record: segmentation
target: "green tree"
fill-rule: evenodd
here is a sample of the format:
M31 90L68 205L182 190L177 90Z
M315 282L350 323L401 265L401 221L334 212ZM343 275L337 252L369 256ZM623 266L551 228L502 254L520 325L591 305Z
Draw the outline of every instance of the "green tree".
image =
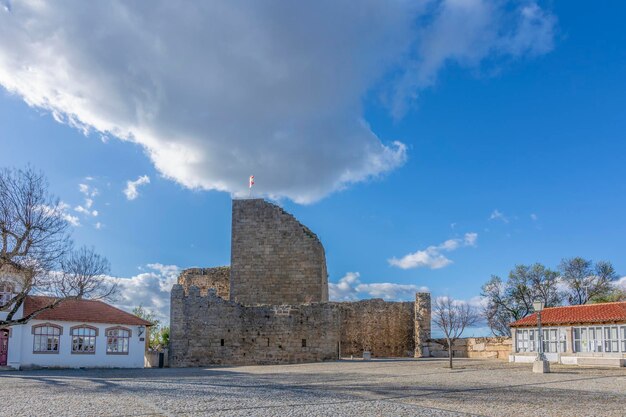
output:
M566 285L566 298L570 305L576 305L585 304L593 300L601 300L611 296L615 289L614 284L618 277L613 266L610 262L600 261L594 265L592 261L579 257L563 259L559 266L559 270L562 282Z
M160 335L160 345L164 347L169 345L170 330L170 326L164 326L161 328Z
M132 313L136 316L152 323L153 324L149 329L149 347L152 349L157 349L162 346L161 343L162 339L161 334L162 329L160 320L156 316L156 312L146 309L141 305L139 305L133 309ZM168 332L169 335L169 329Z
M615 288L609 292L603 295L593 297L587 302L592 303L596 303L617 302L621 302L626 301L626 291L619 288Z
M487 304L484 310L484 315L493 333L502 336L510 336L509 324L526 316L533 312L533 301L539 299L548 307L561 305L562 296L557 285L559 277L558 273L547 268L543 264L536 263L532 265L517 265L510 271L506 283L499 277L494 275L482 288L481 295L486 298Z

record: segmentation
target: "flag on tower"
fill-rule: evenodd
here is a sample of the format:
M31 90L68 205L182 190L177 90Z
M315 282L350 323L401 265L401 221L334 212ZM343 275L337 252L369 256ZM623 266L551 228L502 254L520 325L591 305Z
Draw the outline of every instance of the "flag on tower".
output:
M253 187L254 183L254 177L252 174L249 178L249 188L251 189Z

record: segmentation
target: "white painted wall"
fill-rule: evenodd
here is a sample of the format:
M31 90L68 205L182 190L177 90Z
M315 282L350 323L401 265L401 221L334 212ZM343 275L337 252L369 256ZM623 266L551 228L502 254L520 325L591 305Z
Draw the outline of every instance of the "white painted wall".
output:
M21 334L23 326L13 326L10 330L10 334L8 346L8 352L7 365L14 368L19 369L22 347L22 341ZM0 281L7 281L13 283L15 292L21 291L23 279L16 273L4 270L0 272ZM24 306L22 304L16 313L13 318L15 319L23 317L23 312ZM6 319L9 313L5 311L0 313L0 319Z
M144 368L145 341L141 341L139 335L139 326L121 325L132 331L129 343L129 355L106 354L106 342L105 329L119 325L114 323L109 324L55 321L32 320L24 326L14 327L9 347L9 365L13 367L16 359L23 369L33 366L42 367L56 367L71 368L90 367L113 368ZM64 328L60 338L59 353L33 353L33 347L34 337L32 333L32 326L49 322ZM96 341L96 352L92 354L71 354L71 339L70 328L79 325L89 325L99 329ZM147 328L141 337L145 339L147 335Z
M8 352L7 365L14 368L19 368L21 354L22 348L22 339L21 335L23 326L13 326L10 330L10 335L8 345ZM18 310L14 318L18 318L22 317L23 313L23 304ZM6 319L8 312L0 312L0 319Z

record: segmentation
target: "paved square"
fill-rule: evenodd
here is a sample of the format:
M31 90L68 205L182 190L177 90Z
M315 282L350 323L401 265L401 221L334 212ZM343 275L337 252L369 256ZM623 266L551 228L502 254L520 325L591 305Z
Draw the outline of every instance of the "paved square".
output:
M54 370L15 372L0 372L1 416L326 416L454 416L469 415L504 416L626 416L626 368L598 369L560 366L553 366L554 373L543 375L532 374L530 365L474 360L456 360L456 370L445 369L446 360L428 359L424 360L409 360L347 361L297 365L230 367L203 369L89 370Z

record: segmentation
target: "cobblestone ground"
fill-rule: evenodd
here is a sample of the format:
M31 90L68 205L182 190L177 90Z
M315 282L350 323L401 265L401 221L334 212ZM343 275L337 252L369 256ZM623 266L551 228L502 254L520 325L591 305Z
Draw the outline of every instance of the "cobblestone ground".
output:
M605 369L553 366L553 373L541 375L531 373L531 366L488 361L458 359L454 370L445 369L446 360L384 360L367 362L353 361L297 365L230 367L199 369L95 370L55 370L12 372L0 372L0 416L317 416L461 416L472 415L495 416L626 416L626 368L609 368Z

